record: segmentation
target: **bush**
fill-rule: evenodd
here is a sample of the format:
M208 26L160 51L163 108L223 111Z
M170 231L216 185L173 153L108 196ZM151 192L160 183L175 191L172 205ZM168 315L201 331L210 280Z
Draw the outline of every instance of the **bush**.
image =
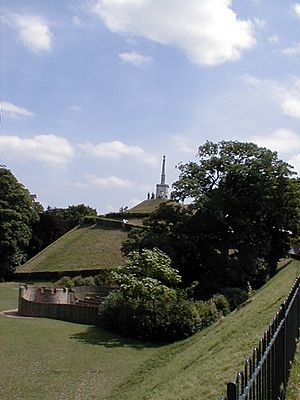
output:
M89 276L82 279L82 285L85 286L96 286L95 280L93 276Z
M78 276L76 276L72 279L74 287L75 286L84 286L84 278L80 275Z
M167 302L156 298L151 301L145 301L135 298L127 298L119 291L109 295L105 301L103 311L100 317L100 323L102 327L128 337L158 341L167 341L185 338L197 332L203 326L203 322L198 313L197 308L192 301L184 299L171 299Z
M54 286L59 287L65 287L70 288L74 287L74 284L72 278L68 276L65 276L61 278L56 282L55 282Z
M228 301L226 297L222 294L217 294L213 296L211 300L214 302L218 311L222 312L222 315L226 316L227 315L230 313L230 306Z
M112 276L118 288L115 292L109 295L104 302L99 324L105 328L125 336L148 340L165 341L182 339L195 333L202 328L217 320L220 315L215 303L210 300L206 302L202 301L195 302L188 298L187 291L173 288L182 281L179 273L171 267L171 259L157 248L152 250L143 250L139 253L134 252L124 268L119 268L112 272Z
M231 311L237 308L237 306L241 304L247 300L248 298L248 294L247 290L243 290L239 288L235 287L227 287L222 290L222 293L226 298L229 304L230 308Z
M195 304L199 317L201 321L201 327L203 328L210 325L212 323L216 321L220 316L220 314L217 309L215 303L211 300L207 301L199 301L195 302Z

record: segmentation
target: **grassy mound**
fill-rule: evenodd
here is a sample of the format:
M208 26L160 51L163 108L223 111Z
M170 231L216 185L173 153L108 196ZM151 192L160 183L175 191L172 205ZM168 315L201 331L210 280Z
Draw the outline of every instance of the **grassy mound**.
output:
M132 208L129 210L127 210L131 213L142 213L149 214L156 210L161 204L166 202L168 200L164 199L148 199L150 200L145 200Z
M188 339L164 346L154 346L124 339L97 328L47 319L32 318L20 319L0 317L1 328L0 337L3 350L0 354L0 362L2 373L0 377L0 388L1 398L10 399L21 398L25 400L62 398L67 399L124 400L217 400L226 392L226 382L235 379L237 371L243 367L244 358L249 355L288 293L297 276L300 272L300 261L294 260L263 287L253 295L252 301L215 324ZM17 295L16 284L0 284L0 310L17 307Z
M66 271L80 271L85 270L114 268L124 263L124 259L120 250L122 243L127 238L127 233L121 228L112 228L99 225L85 226L76 228L64 235L18 269L16 272L21 273Z

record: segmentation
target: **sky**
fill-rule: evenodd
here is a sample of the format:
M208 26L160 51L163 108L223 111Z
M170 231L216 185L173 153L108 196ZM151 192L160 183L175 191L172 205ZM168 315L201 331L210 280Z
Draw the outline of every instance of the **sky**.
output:
M66 207L83 203L96 209L101 214L133 206L146 199L147 193L155 192L155 186L160 180L162 156L166 154L166 182L170 185L179 178L176 166L181 162L195 161L198 147L208 141L235 140L245 142L252 142L278 152L279 157L293 166L295 171L300 173L300 2L275 0L32 0L2 0L0 8L1 37L0 42L1 111L0 160L37 199L45 207Z

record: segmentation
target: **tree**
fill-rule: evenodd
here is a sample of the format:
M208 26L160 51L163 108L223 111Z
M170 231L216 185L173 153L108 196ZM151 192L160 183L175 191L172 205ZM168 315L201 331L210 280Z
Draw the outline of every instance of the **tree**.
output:
M17 266L21 264L26 258L26 248L31 237L32 225L38 218L38 212L41 208L41 205L35 201L35 196L30 194L28 190L25 188L5 166L0 166L0 279L5 279L11 276Z
M133 252L125 267L121 267L116 271L112 272L113 280L117 285L117 289L107 297L104 303L100 318L100 324L105 328L126 336L142 339L163 341L168 340L174 340L188 336L217 319L220 315L215 303L195 302L187 297L186 293L176 290L176 285L180 283L181 278L177 271L171 267L171 259L159 249L154 248L153 250L145 249L140 252Z
M44 211L40 212L38 221L33 226L33 233L28 248L28 253L29 257L32 257L70 230L81 223L84 217L88 215L93 215L97 216L97 210L83 204L78 205L73 205L66 208L53 208L49 207Z
M299 178L294 178L294 173L291 166L278 158L277 153L250 143L228 141L215 144L207 141L198 151L199 164L192 162L179 165L180 175L179 179L174 185L173 197L182 200L188 198L192 199L191 207L195 210L194 218L198 219L203 234L210 246L218 255L219 261L216 265L219 277L232 286L243 286L248 282L255 286L261 285L270 273L274 275L279 258L285 256L290 246L291 237L299 234L300 208L300 183Z
M227 287L239 288L247 292L249 284L255 289L263 284L269 276L275 273L278 260L286 255L290 247L290 241L300 233L300 179L295 177L291 166L279 159L276 153L264 148L259 147L252 143L228 142L215 143L207 142L199 148L198 161L179 165L180 177L174 184L173 198L182 201L188 198L192 202L187 206L170 203L164 204L145 221L146 229L131 231L123 247L123 251L128 254L133 250L158 247L172 258L173 266L179 270L185 286L196 280L198 281L198 296L205 299Z

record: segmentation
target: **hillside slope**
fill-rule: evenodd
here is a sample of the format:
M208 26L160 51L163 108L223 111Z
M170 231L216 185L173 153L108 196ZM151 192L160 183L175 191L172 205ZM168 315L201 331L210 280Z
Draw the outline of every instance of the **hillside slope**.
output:
M127 232L122 229L122 225L120 222L120 229L98 225L78 227L70 231L49 246L18 269L16 273L26 273L39 272L70 271L92 269L103 269L116 267L125 262L121 252L121 248L122 242L127 238Z
M257 346L260 338L288 293L296 278L300 273L300 261L293 260L288 266L284 268L262 288L254 294L251 302L241 309L236 311L217 323L186 340L165 347L161 352L159 357L149 361L138 371L134 371L129 380L116 391L109 399L130 400L214 400L219 399L226 393L226 382L234 380L237 372L243 368L245 358L252 354L252 347Z

